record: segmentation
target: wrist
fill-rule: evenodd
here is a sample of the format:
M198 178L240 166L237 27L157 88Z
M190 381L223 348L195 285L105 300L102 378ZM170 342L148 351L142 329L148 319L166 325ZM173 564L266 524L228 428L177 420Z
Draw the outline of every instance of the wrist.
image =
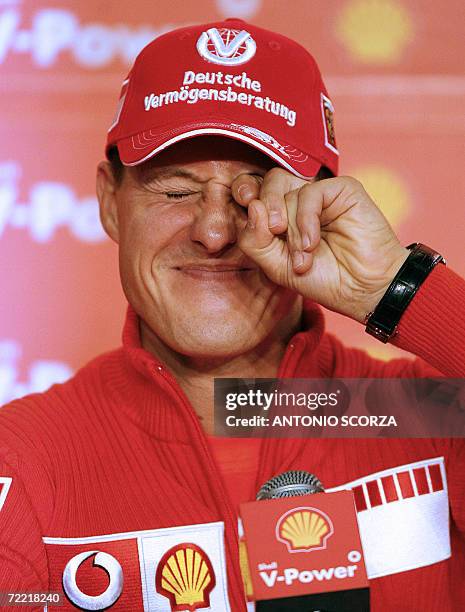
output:
M376 283L376 287L372 287L369 292L365 290L363 300L360 300L360 304L357 308L356 314L352 317L359 323L366 324L368 316L374 311L408 257L410 253L408 249L399 245L399 248L392 258L392 262L383 277Z
M409 253L399 270L374 309L367 314L365 321L367 325L366 332L386 344L397 332L397 327L403 314L421 286L431 272L438 263L446 263L441 255L430 248L420 243L415 243L407 247Z

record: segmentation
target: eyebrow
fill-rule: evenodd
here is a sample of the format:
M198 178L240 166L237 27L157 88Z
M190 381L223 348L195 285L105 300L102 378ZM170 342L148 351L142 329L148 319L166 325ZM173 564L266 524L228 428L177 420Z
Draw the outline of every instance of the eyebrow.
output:
M179 167L172 167L174 168L140 169L140 177L144 180L152 180L172 178L186 178L198 183L203 183L207 181L202 179L196 173ZM259 171L244 172L244 174L255 176L262 176Z
M140 169L140 177L144 180L153 180L171 178L184 178L192 180L196 182L203 182L198 175L193 172L184 169L179 167L172 168L168 168Z
M201 182L199 176L194 173L184 169L180 168L161 170L158 176L167 177L174 177L187 178L195 180Z

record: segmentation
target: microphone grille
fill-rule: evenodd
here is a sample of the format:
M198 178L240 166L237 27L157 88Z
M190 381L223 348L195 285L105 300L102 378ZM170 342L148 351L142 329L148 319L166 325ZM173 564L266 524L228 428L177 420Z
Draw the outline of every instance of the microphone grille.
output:
M291 470L278 475L267 481L260 489L257 495L257 500L293 497L322 492L324 492L324 487L316 476L304 470Z

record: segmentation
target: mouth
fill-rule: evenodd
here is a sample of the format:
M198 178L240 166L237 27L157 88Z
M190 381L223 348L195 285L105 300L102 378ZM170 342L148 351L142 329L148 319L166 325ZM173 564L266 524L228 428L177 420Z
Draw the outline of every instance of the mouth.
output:
M242 279L246 275L256 270L255 268L246 265L221 263L214 264L210 264L192 263L173 268L177 271L191 278L199 280L214 282L230 281L231 280Z

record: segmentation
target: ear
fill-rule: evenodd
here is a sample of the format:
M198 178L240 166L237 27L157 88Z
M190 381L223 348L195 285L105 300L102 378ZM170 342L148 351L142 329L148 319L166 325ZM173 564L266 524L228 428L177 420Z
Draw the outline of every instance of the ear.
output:
M112 170L111 165L109 161L101 161L97 167L96 186L97 195L99 203L100 220L105 231L110 238L117 243L119 242L119 230L117 200L117 192L118 188Z

